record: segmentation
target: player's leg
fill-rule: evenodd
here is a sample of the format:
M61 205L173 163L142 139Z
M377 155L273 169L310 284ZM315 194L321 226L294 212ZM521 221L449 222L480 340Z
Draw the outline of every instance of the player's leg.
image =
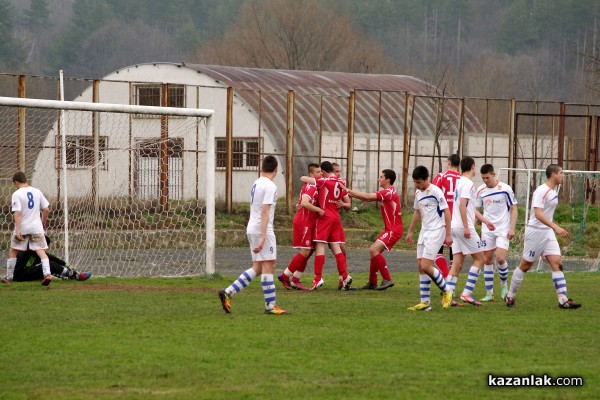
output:
M438 251L435 261L434 265L438 268L444 277L445 278L448 276L449 272L448 261L447 263L446 259L443 254L445 245L442 245ZM451 248L449 248L450 250L450 254L452 254L451 252Z
M500 280L501 290L501 297L503 301L508 293L508 267L507 258L508 254L509 242L508 238L504 237L505 243L500 243L500 240L497 241L496 256L497 267Z
M487 302L494 301L494 267L493 262L495 250L496 249L484 251L484 259L485 259L483 268L484 272L484 280L486 292L486 296L480 300L483 302Z
M478 306L482 304L473 297L473 292L485 260L483 252L480 249L480 238L474 228L471 228L471 237L465 240L465 250L464 255L470 254L474 263L469 269L466 283L460 297L462 301Z
M552 253L560 252L560 249L557 241L555 245L551 240L547 248L550 254L546 255L546 258L552 270L552 279L557 295L559 308L566 309L575 309L581 307L581 304L573 302L573 300L568 298L567 291L567 286L561 261L561 255Z
M288 312L276 305L276 289L274 281L274 275L276 260L267 260L259 261L258 263L261 269L261 285L262 287L265 305L265 314L272 315L281 315L288 314Z
M372 262L374 259L382 278L382 283L377 288L377 290L384 290L394 286L394 282L389 271L385 257L383 256L383 252L387 250L391 250L396 242L402 237L402 232L386 231L387 232L382 232L376 241L370 248L371 258Z
M46 240L45 234L30 234L29 248L36 252L41 261L44 278L41 283L43 286L47 286L51 283L52 278L49 259L45 251L48 247Z
M505 302L508 307L513 307L515 304L516 295L526 273L543 252L546 244L549 239L549 237L544 230L526 229L525 233L522 257L519 267L514 270L511 280L509 290L505 298ZM553 235L553 231L549 233Z
M27 238L23 238L19 240L16 236L14 230L11 236L11 240L8 257L6 264L6 276L3 280L3 282L8 283L12 281L14 276L15 267L17 262L17 255L19 251L28 251L28 242L29 242Z
M313 284L312 282L311 290L319 289L324 283L322 276L323 268L325 260L325 256L326 242L318 241L315 244L314 274Z

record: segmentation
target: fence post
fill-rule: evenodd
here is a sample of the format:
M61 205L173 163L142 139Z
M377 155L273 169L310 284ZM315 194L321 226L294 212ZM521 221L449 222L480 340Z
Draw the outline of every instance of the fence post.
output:
M352 175L353 167L354 136L355 109L355 93L356 92L352 91L349 96L348 115L348 120L347 155L347 170L346 177L349 188L352 188L352 183L353 179Z
M18 107L17 134L17 165L19 170L25 172L25 155L26 133L26 108L22 107ZM23 75L18 75L18 98L25 98L26 87L25 83L26 77Z
M233 204L232 201L232 189L233 143L233 99L234 93L232 87L228 87L227 90L226 119L226 189L226 205L227 213L232 213Z
M558 140L558 165L563 166L564 158L564 151L565 129L565 119L564 115L566 114L566 106L564 102L560 102L560 110Z
M288 214L294 214L293 189L293 156L294 134L294 111L295 93L293 90L289 90L287 94L287 108L286 129L287 133L286 146L286 172L285 176L286 186L286 208Z
M515 154L517 147L517 139L518 141L516 130L517 125L516 108L516 101L513 97L510 101L510 109L509 132L509 139L508 141L509 145L508 164L510 168L516 168L516 161ZM513 170L511 174L509 174L508 184L513 187L515 184L516 172Z
M98 192L98 173L100 157L99 156L100 149L99 140L99 112L92 112L92 127L93 149L93 155L94 163L91 171L92 175L92 199L94 210L98 212L99 203ZM92 91L93 103L99 103L99 80L94 80L93 83Z
M405 93L405 102L404 129L403 156L402 183L402 205L405 206L408 202L407 183L409 170L410 154L409 127L409 113L410 95L407 93Z
M168 116L164 115L161 115L160 120L160 136L161 138L159 150L160 176L160 206L163 211L166 211L168 206L169 189L168 170L168 140L169 136L168 121ZM161 107L168 107L168 84L162 84L162 90Z

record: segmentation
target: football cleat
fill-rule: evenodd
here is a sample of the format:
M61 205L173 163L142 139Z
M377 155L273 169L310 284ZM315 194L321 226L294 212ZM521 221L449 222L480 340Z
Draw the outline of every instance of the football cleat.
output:
M1 283L7 284L11 284L12 283L12 279L6 278L8 277L4 277L2 278L1 279Z
M494 302L494 295L492 294L487 294L486 296L480 299L480 302Z
M377 284L373 283L369 282L360 289L362 290L376 290L377 288Z
M43 286L47 286L51 283L52 279L52 275L46 275L42 281L41 280L41 285Z
M351 290L352 278L349 274L343 281L343 285L341 289L341 290L348 291L346 290Z
M288 276L283 273L278 276L278 279L286 289L290 290L292 289L292 285L291 284Z
M383 280L381 284L375 289L377 290L385 290L389 288L394 286L394 282L391 278L390 280Z
M478 301L473 297L474 296L461 294L460 297L460 298L463 302L471 304L475 306L480 306L481 304L482 303Z
M508 308L509 307L514 307L515 305L515 298L507 296L505 298L505 302Z
M292 280L290 283L290 284L292 288L297 290L306 291L310 290L311 289L307 287L302 284L299 280L297 281Z
M501 297L503 302L508 294L508 287L505 285L503 285L501 291Z
M564 309L576 309L581 307L581 304L573 302L573 300L572 299L568 299L566 302L561 304L559 302L559 308Z
M454 301L452 298L452 291L448 291L443 293L442 301L442 305L444 309L448 310Z
M284 310L278 306L276 304L273 309L267 310L265 310L265 314L270 315L285 315L290 313L285 310Z
M315 290L321 288L324 284L325 282L321 277L318 281L317 278L315 278L310 289L311 290Z
M90 279L93 274L91 271L89 272L82 272L78 274L76 279L79 281L84 281Z
M408 308L408 310L413 311L431 311L431 306L428 304L422 303L420 303L416 305Z
M231 313L231 297L227 294L225 290L220 290L218 293L220 299L222 304L223 310L227 313Z

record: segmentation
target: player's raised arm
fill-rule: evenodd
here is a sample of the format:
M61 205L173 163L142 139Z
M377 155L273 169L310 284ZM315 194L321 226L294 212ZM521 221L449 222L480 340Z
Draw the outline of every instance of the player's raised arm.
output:
M305 176L301 176L300 179L302 182L307 183L314 185L316 185L316 179L313 177Z

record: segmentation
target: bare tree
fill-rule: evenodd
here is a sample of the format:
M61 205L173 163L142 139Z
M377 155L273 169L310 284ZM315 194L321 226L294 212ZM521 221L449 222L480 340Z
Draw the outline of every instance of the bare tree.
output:
M392 69L391 63L387 59L378 45L360 32L347 15L339 15L337 10L329 8L320 0L252 0L242 9L239 19L225 37L214 38L200 48L192 61L250 67L298 70L319 70L357 72L384 72Z

